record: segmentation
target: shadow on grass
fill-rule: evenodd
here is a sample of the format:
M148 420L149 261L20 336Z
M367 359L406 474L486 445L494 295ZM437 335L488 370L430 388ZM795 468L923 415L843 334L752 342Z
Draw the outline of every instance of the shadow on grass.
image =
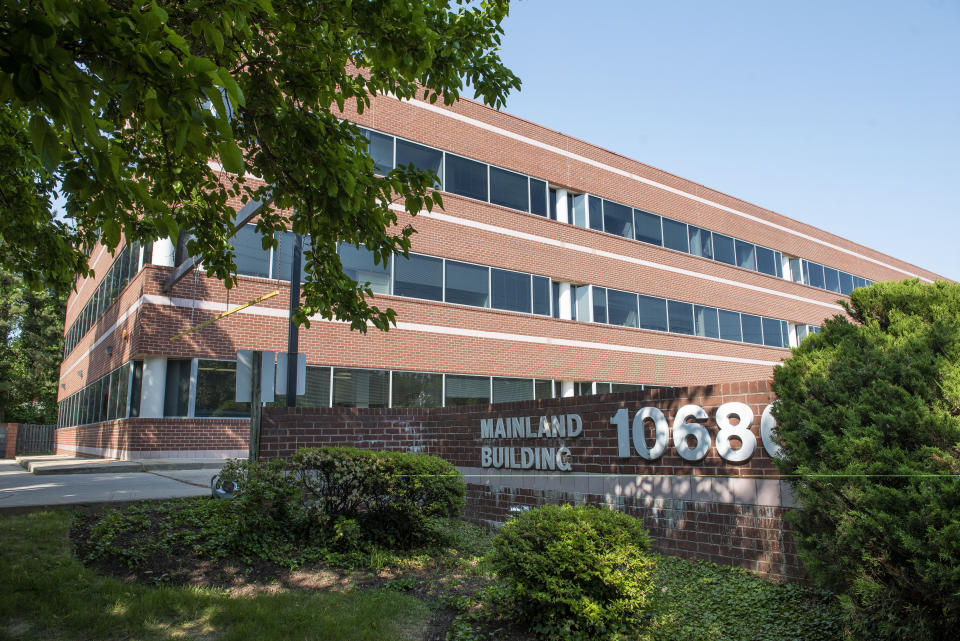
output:
M0 639L201 639L205 640L310 639L366 640L417 638L430 617L430 608L412 596L388 590L337 592L284 592L233 597L223 590L193 587L149 587L97 575L73 557L68 536L72 513L67 509L0 517Z

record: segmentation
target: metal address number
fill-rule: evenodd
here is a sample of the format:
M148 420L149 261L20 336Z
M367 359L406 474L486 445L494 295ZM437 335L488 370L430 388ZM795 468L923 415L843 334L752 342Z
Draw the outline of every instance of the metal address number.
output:
M668 424L664 415L658 408L648 406L639 410L634 417L631 431L628 410L621 407L610 419L610 423L616 426L618 439L618 457L629 458L631 441L635 452L644 459L653 460L662 456L669 442ZM757 439L751 429L755 416L748 405L738 402L728 402L717 408L716 421L719 428L716 442L718 455L729 462L744 462L752 456L757 446ZM710 450L711 442L710 433L702 423L708 421L708 415L702 407L695 405L685 405L678 410L673 423L673 442L678 454L685 460L694 462L702 460ZM761 415L760 434L764 449L772 458L783 458L783 452L775 438L776 422L772 414L772 404L766 407ZM649 419L655 427L655 438L652 448L647 442L645 423ZM740 439L741 446L735 449L730 445L731 438ZM738 417L738 425L733 425L730 420L731 415ZM696 446L689 445L688 436L696 440Z

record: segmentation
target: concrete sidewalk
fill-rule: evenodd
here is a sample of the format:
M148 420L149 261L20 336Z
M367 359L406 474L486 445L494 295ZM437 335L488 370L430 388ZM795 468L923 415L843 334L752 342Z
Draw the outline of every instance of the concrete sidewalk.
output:
M38 477L25 469L13 459L0 460L0 510L37 506L121 502L149 499L156 499L210 495L210 479L217 469L167 470L152 472L119 472L114 468L103 468L98 472L86 472L82 474L58 474L48 473Z
M16 456L16 461L29 472L40 475L73 474L93 474L154 471L162 473L173 470L199 470L204 469L219 470L225 459L149 459L137 461L128 461L112 459L85 458L65 455Z

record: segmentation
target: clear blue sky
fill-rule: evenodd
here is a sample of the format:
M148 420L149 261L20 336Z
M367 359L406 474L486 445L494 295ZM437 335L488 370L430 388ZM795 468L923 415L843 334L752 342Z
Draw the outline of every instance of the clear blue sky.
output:
M960 0L779 1L514 0L505 28L503 59L523 80L523 88L508 99L506 111L845 237L955 280L960 275Z

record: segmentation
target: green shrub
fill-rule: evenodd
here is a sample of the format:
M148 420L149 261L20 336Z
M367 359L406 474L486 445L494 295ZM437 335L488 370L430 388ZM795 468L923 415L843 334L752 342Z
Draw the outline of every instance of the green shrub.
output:
M585 506L544 506L527 512L505 524L495 538L491 560L504 589L498 606L510 611L514 621L542 638L559 639L584 639L613 638L636 629L643 619L648 596L653 587L652 576L655 563L649 553L649 539L640 521L621 512Z
M431 518L458 516L464 507L465 482L454 466L440 458L429 455L382 451L378 452L347 447L324 447L299 450L290 460L289 469L298 480L304 495L303 505L309 522L318 528L322 536L329 536L332 528L343 519L356 521L367 540L390 546L406 546L427 541L436 530L431 525ZM342 541L341 532L333 529L335 536Z
M775 412L787 459L781 462L782 471L793 476L793 487L804 509L791 512L800 554L811 577L820 585L843 595L854 636L865 639L929 640L955 638L960 618L960 284L905 282L879 284L853 292L847 310L853 321L839 315L825 322L820 333L807 338L774 373L774 390L780 399Z
M280 532L291 535L298 535L304 527L305 516L302 505L302 492L295 479L288 473L286 462L281 460L251 463L244 459L227 460L219 474L220 480L225 483L234 482L240 490L233 500L238 517L235 527L238 535L245 537L262 537Z

